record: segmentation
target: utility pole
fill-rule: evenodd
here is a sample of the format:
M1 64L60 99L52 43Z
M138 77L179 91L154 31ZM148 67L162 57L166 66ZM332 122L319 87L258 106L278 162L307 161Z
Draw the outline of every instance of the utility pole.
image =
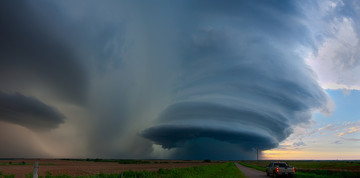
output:
M37 161L34 163L34 167L33 178L38 178L38 172L37 174L39 165Z

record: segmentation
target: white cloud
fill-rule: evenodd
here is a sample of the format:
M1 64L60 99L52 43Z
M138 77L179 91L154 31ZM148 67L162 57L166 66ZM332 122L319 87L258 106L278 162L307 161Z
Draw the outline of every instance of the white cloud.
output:
M347 141L360 141L360 139L344 137L344 136L349 135L353 135L360 133L360 121L355 122L344 122L340 124L328 124L323 126L319 128L314 128L316 123L300 125L293 128L294 132L292 135L282 142L280 144L278 148L287 149L300 149L306 147L313 148L313 145L318 143L329 144L342 144Z
M321 86L325 89L360 90L360 44L359 35L356 30L356 27L360 25L354 17L346 16L339 14L339 9L344 10L345 7L343 1L324 1L319 4L319 12L309 13L313 15L317 14L319 18L313 18L309 25L314 36L315 41L318 46L314 53L310 53L306 60L307 64L314 70L318 77L318 80Z
M339 136L342 136L350 134L359 133L360 131L360 125L358 125L351 127L347 128L345 132L341 132L337 135Z
M316 54L310 54L306 60L307 64L311 66L318 76L319 81L321 86L326 89L360 89L360 49L358 36L353 26L353 20L346 18L340 20L336 20L333 24L333 29L329 29L334 31L333 36L326 38L323 44L319 49Z
M360 139L356 138L344 138L344 140L351 141L360 141Z
M302 146L306 146L306 144L302 141L298 141L300 142L296 142L292 144L297 147Z

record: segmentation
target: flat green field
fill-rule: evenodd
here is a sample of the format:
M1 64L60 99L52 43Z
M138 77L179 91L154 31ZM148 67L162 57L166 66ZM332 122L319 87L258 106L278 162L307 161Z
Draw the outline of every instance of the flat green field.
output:
M245 177L238 169L233 162L226 162L222 163L210 165L198 166L185 168L163 169L161 168L157 171L140 171L136 172L132 171L126 171L121 174L112 174L102 173L95 175L78 176L64 175L54 175L53 176L51 172L47 172L45 178L120 178L124 177L131 178L155 178L159 177L164 178L174 178L172 177L181 178L241 178ZM0 171L0 178L12 178L16 175L3 175ZM26 178L32 178L32 173L26 174ZM39 178L43 178L43 176L39 176Z
M317 177L315 178L322 177L360 177L360 161L283 161L296 168L296 177ZM279 161L278 160L274 161L241 161L240 164L259 170L264 171L266 167L269 163Z

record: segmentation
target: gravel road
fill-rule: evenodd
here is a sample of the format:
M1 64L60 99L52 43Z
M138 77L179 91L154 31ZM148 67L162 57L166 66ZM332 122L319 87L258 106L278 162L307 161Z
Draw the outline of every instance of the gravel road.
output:
M265 172L260 171L250 168L243 166L235 162L235 164L237 167L246 177L251 178L265 178L267 177Z

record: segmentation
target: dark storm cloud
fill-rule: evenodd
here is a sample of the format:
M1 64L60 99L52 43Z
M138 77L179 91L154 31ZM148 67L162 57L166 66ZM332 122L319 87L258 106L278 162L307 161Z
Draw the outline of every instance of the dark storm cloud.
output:
M200 137L198 138L192 139L186 142L180 147L177 148L171 156L171 158L176 159L191 159L202 160L206 159L221 160L240 160L238 159L249 160L254 159L256 155L256 151L252 150L245 149L238 144L235 144L224 141L220 141L216 139L212 139L207 137ZM241 144L245 145L246 143Z
M312 111L323 107L328 97L317 84L312 73L298 53L303 48L315 48L304 23L304 17L298 3L291 1L147 1L36 1L0 1L0 92L15 93L20 88L22 94L1 94L10 101L1 101L5 108L20 106L7 116L23 113L24 117L10 120L9 117L0 117L5 121L35 129L35 125L30 125L26 121L36 122L46 120L41 127L54 128L63 122L63 117L55 110L38 100L25 96L35 96L61 109L67 119L59 133L78 133L70 143L79 143L81 150L76 150L81 156L115 158L149 158L158 147L152 147L154 142L173 153L162 158L193 159L252 159L251 152L257 148L261 150L274 148L291 134L291 127L297 124L308 122ZM42 92L50 93L49 97L35 95ZM79 107L69 107L67 103L77 103ZM66 102L60 104L52 99L61 99ZM30 104L8 105L13 102ZM25 93L36 91L34 95Z
M163 125L152 128L143 133L145 136L151 139L156 143L161 145L165 148L171 148L176 147L191 139L205 137L236 144L241 144L244 148L249 149L256 147L263 149L268 149L276 146L279 140L283 139L289 134L289 130L285 130L289 127L289 123L283 122L286 119L276 113L263 113L255 111L252 111L248 108L239 108L207 102L184 102L172 105L163 112L159 119L159 122L172 123L174 124ZM256 130L256 129L261 127L262 131ZM273 136L268 136L270 132ZM248 124L248 127L242 127ZM256 127L251 126L256 124Z
M166 149L176 149L172 157L194 155L189 152L202 142L208 146L202 146L202 155L199 159L228 157L229 149L219 146L215 152L205 148L215 146L220 142L225 143L234 149L233 159L249 159L248 153L256 149L264 150L274 148L291 134L293 125L310 121L312 110L324 108L328 100L327 96L314 79L313 74L296 50L304 46L311 50L314 46L306 26L302 22L304 17L297 3L286 1L235 1L231 3L197 1L189 13L194 17L187 26L190 38L183 36L185 46L182 50L182 65L183 73L178 79L178 85L174 101L160 115L154 126L143 131L141 135ZM236 150L242 150L243 154L239 154Z
M43 103L35 98L25 96L19 93L11 94L7 94L0 91L0 120L15 124L17 124L30 129L39 131L44 130L48 130L56 128L62 123L64 123L64 116L55 109Z
M87 79L85 68L81 65L76 53L73 50L68 43L70 36L64 36L58 31L66 30L60 28L66 24L61 21L61 17L56 8L42 4L39 6L32 6L29 1L16 0L14 1L0 1L0 85L1 89L8 87L32 88L44 90L51 89L53 95L59 98L76 103L83 103L86 98L87 87L88 77ZM40 7L42 10L35 9Z

